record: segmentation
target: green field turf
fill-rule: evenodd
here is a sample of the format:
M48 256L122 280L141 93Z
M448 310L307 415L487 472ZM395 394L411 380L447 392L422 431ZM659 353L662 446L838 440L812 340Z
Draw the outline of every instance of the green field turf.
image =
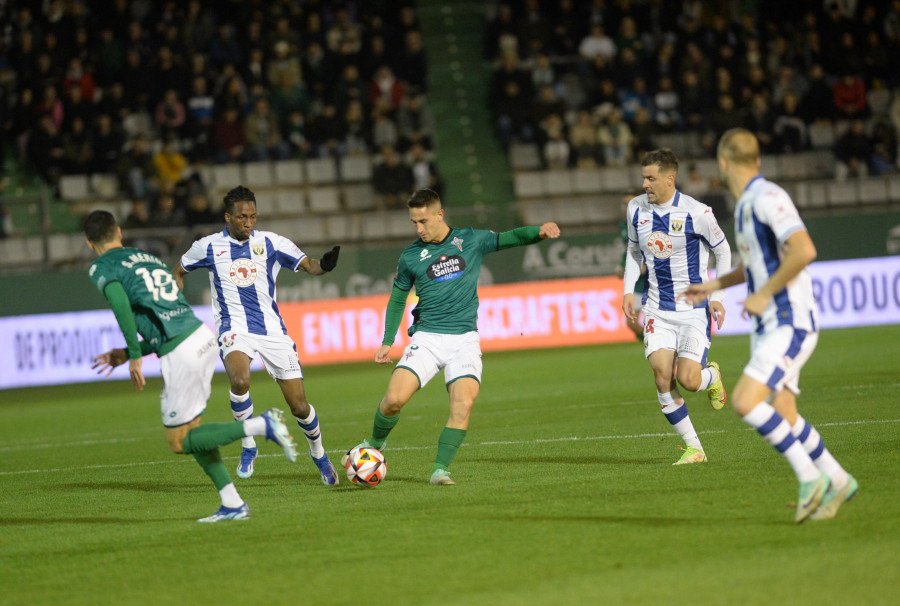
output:
M826 331L802 378L801 412L818 427L830 449L861 482L860 494L831 521L793 525L796 482L788 464L728 409L713 412L703 394L688 394L688 405L709 457L709 464L673 468L680 442L658 410L651 374L639 343L485 355L485 379L467 439L451 470L459 485L438 488L427 483L448 404L440 380L429 385L408 404L385 452L389 470L385 483L373 489L322 486L308 457L291 466L274 444L262 444L254 478L235 482L254 513L250 521L205 525L194 522L218 508L218 496L193 459L169 453L159 419L157 378L139 395L124 381L0 392L0 604L355 604L390 605L755 604L879 605L900 602L900 414L898 348L900 326ZM368 435L374 410L386 385L391 368L361 364L306 368L308 395L320 413L326 449L333 459ZM747 337L716 338L711 358L719 361L731 387L748 356ZM258 372L251 387L257 410L283 403L273 381ZM216 376L207 421L230 420L225 376ZM232 473L241 447L235 443L222 450ZM291 432L305 444L297 426Z

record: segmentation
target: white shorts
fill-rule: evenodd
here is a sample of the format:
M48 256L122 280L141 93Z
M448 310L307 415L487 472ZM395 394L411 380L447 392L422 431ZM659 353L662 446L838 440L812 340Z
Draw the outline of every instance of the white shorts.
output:
M710 321L708 308L697 308L686 311L662 311L645 307L643 311L644 319L644 335L645 357L649 357L655 351L663 349L677 352L677 357L693 360L705 367L710 343Z
M177 427L190 422L204 413L211 390L211 382L217 360L216 341L215 336L206 325L202 325L173 350L160 358L163 386L161 394L161 408L163 425L167 427Z
M396 368L404 368L414 373L418 377L420 389L443 368L446 386L459 378L470 377L481 383L482 371L482 353L480 347L480 336L475 330L460 335L419 332L414 333Z
M799 375L802 368L809 359L817 345L818 333L795 329L794 327L785 325L765 334L751 334L751 360L744 369L743 374L767 386L776 393L785 388L799 395Z
M302 370L293 340L288 335L255 335L243 333L227 332L219 336L220 354L223 360L230 352L239 351L245 354L252 360L258 351L262 359L267 372L275 379L303 379Z

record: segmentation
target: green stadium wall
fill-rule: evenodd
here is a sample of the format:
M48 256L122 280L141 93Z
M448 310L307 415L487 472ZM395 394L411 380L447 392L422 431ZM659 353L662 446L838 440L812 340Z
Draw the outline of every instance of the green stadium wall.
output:
M551 279L611 275L621 260L624 246L615 233L566 236L534 246L517 248L486 257L481 284L494 284ZM400 249L395 246L342 249L340 265L336 271L321 278L312 278L302 273L282 272L279 276L279 301L283 302L383 294L389 293ZM887 256L900 253L900 212L833 217L818 217L804 219L818 248L818 261ZM106 308L107 304L101 295L93 288L84 271L53 272L5 276L0 317ZM208 296L208 275L205 270L187 275L185 290L192 303L202 304ZM731 241L733 231L730 221L723 221L722 226Z

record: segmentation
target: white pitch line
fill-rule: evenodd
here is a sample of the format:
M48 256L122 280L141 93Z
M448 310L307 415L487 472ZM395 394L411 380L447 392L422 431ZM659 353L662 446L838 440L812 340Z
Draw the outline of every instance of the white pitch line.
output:
M486 441L474 443L463 443L463 447L520 445L525 444L605 440L671 437L675 435L666 431L665 433L653 433L589 436L569 436L554 438L542 438L526 440L492 441ZM155 461L98 465L64 468L36 469L12 471L0 471L0 477L7 476L47 473L81 471L159 465L190 462L192 458L181 457L162 461ZM823 423L816 424L817 427L847 426L892 423L899 423L900 419L881 419L879 420L865 420ZM425 446L408 446L391 448L392 451L406 451L429 450L434 448L434 444ZM721 430L708 430L697 433L705 435L729 433L735 431L750 431L754 429L749 428ZM277 454L260 454L259 457L278 457L283 455ZM344 450L330 450L331 454L343 454ZM224 457L224 459L237 459L238 455L233 457Z

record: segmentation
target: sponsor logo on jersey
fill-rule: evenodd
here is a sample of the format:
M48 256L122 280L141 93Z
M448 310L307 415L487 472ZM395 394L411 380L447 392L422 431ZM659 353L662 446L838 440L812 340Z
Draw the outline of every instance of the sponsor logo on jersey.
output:
M257 275L257 267L250 259L238 259L232 262L229 271L229 277L234 284L241 287L250 285L255 282Z
M671 256L673 252L673 244L668 234L658 231L657 231L650 234L647 242L647 246L655 258L660 259L665 259Z
M462 275L466 267L465 260L461 257L454 255L451 256L441 255L441 257L428 268L426 273L433 281L447 281L452 280Z
M216 253L215 254L216 257L218 257L227 252L226 250L223 250Z
M420 254L420 261L430 258L431 255L429 250L427 249L423 249Z
M454 238L451 242L451 244L457 246L457 247L462 253L462 249L463 239L462 239L458 237L454 237Z
M671 231L675 233L682 233L684 228L685 221L683 220L675 220L671 221Z
M260 256L264 254L265 249L263 245L256 245L252 246L252 251L254 255Z

